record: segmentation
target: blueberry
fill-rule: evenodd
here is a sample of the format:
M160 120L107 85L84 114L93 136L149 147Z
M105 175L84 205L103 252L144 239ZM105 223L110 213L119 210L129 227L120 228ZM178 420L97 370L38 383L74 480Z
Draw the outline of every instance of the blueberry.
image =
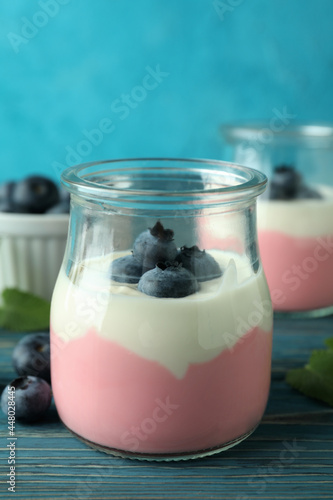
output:
M177 248L173 238L174 232L170 229L164 229L163 225L158 221L153 228L146 230L137 237L134 243L133 250L133 255L138 262L142 263L143 272L153 269L158 262L174 261L177 254Z
M270 199L277 200L290 200L296 198L301 184L301 176L292 166L282 165L275 168L272 177L270 181Z
M50 338L49 333L38 333L26 335L18 342L15 347L12 354L12 360L13 366L18 375L30 375L37 376L44 379L48 382L50 382Z
M7 416L8 412L8 406L11 406L11 399L8 399L8 395L13 394L15 403L15 416L16 420L33 421L40 419L45 414L51 403L52 395L50 385L44 380L40 378L32 376L23 376L15 379L8 384L2 392L1 401L1 409Z
M199 285L193 274L182 266L175 262L174 264L166 263L168 264L158 263L156 267L142 275L138 285L138 290L148 295L161 298L181 298L193 294L199 290Z
M183 246L177 256L177 261L182 264L184 268L188 270L195 276L198 281L205 281L209 280L214 279L221 276L222 272L219 265L213 257L204 250L201 251L197 246L193 246L189 248L185 246Z
M13 205L16 212L43 213L50 208L59 202L59 193L56 184L51 180L42 176L30 176L21 181L16 183L13 189L12 198Z
M112 262L109 269L109 275L111 279L117 282L124 283L128 283L133 284L138 283L142 274L142 264L137 261L132 254L117 259Z
M70 204L69 200L67 201L61 201L49 209L44 213L48 214L68 214L70 209Z

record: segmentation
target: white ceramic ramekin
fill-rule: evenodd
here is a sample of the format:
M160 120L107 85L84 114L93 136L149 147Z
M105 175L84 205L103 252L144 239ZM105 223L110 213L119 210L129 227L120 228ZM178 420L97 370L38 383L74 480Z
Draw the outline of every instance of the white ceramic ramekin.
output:
M0 294L6 287L13 287L36 294L50 301L62 260L66 244L69 218L68 214L56 214L52 215L40 214L22 214L0 213Z

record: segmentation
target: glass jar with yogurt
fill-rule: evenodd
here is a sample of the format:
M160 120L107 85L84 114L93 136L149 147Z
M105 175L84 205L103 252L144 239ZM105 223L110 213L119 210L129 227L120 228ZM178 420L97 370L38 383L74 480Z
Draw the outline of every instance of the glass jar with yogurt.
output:
M256 199L265 189L266 177L261 173L245 167L217 161L165 159L132 159L87 164L67 169L62 176L62 182L71 194L71 208L68 241L63 263L53 294L51 312L51 330L52 388L59 416L68 429L92 446L115 455L150 460L173 460L205 456L233 446L251 434L262 418L269 393L272 337L272 305L258 250L256 228Z
M258 234L260 251L271 294L274 310L283 315L299 317L312 317L328 315L333 313L333 128L329 125L284 125L276 120L266 124L236 124L222 126L222 132L230 150L224 153L234 161L261 170L268 178L268 188L258 204Z

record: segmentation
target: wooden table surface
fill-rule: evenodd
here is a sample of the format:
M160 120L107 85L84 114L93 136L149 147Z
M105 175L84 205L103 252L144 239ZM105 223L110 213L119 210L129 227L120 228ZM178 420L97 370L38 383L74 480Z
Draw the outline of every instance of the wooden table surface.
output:
M49 411L48 418L41 423L30 425L16 424L16 493L8 492L7 475L9 471L7 446L9 434L6 416L1 412L0 423L1 475L0 498L31 499L37 500L52 499L89 499L93 500L118 499L209 499L264 500L333 499L333 409L326 405L307 398L290 388L284 381L286 369L303 365L307 360L312 349L322 348L324 339L333 335L333 317L314 320L276 320L274 330L272 381L269 401L263 421L251 437L232 449L206 459L168 463L145 462L116 458L91 449L71 435L60 422L54 407ZM10 361L12 348L22 335L0 331L0 379L1 389L15 376Z

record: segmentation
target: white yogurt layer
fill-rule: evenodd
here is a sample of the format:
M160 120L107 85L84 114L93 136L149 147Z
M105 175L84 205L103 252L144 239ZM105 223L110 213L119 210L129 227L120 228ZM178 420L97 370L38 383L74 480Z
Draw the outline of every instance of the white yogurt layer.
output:
M258 230L274 231L297 237L315 237L333 234L333 188L321 186L314 186L315 189L322 194L323 199L303 199L286 201L282 200L273 200L259 199L257 206L257 212Z
M261 268L254 276L247 258L226 252L212 251L211 253L219 263L224 272L222 277L202 283L199 292L185 298L157 298L148 296L138 291L135 285L123 285L107 280L107 270L110 264L110 257L89 260L71 272L70 280L62 269L58 279L52 300L51 323L54 332L66 342L84 335L92 328L102 337L115 342L127 349L144 358L158 362L179 378L183 377L190 363L201 363L213 359L225 349L231 349L242 336L256 326L268 332L272 329L272 312L266 280Z

